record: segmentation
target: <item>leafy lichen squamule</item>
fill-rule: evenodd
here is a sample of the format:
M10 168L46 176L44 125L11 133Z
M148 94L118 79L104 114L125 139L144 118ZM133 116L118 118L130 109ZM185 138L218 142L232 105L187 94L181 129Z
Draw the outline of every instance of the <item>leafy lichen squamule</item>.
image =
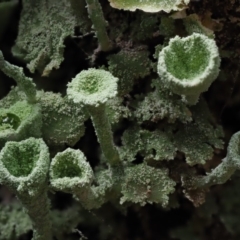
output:
M156 12L163 11L167 12L180 10L184 8L188 4L190 0L109 0L111 6L115 8L133 11L135 11L137 8L146 12Z

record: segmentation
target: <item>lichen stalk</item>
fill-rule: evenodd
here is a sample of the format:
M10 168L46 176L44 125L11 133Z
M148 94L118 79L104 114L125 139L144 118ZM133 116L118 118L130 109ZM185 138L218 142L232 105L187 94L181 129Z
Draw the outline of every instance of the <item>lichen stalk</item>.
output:
M50 219L49 210L50 212L50 204L47 195L46 187L47 189L47 183L38 193L38 194L34 196L34 197L25 193L23 194L17 194L17 195L24 207L32 222L33 230L33 240L51 240L52 238L52 225Z
M207 175L203 177L185 178L181 179L183 180L183 184L186 188L191 189L209 188L210 187L214 185L221 184L223 184L228 181L235 172L237 170L236 167L236 166L229 164L228 159L226 158L224 158L221 164L218 165L212 172Z
M2 53L0 50L0 70L1 70L9 77L14 79L17 83L19 87L26 95L29 102L32 103L36 102L36 88L31 78L25 76L24 71L23 73L23 68L13 65L6 61L5 61Z
M113 138L110 123L106 114L106 112L104 104L103 104L96 107L98 108L89 106L87 108L92 120L98 140L101 146L101 148L105 157L111 166L114 167L118 166L122 163L121 162L116 146L114 145Z
M221 184L223 184L229 180L235 172L236 170L240 169L240 131L236 133L235 133L230 140L227 151L227 155L218 166L205 176L201 177L186 177L186 176L182 178L183 184L185 187L189 189L208 188L214 185Z
M105 52L111 50L112 48L112 43L108 36L106 29L107 24L106 23L103 13L102 8L98 0L86 0L88 13L91 20L95 29L97 38L98 38L100 50Z

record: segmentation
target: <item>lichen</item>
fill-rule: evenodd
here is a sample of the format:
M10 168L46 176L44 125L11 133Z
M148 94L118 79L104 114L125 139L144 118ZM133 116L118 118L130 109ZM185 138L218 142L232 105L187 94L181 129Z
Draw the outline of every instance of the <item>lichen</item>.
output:
M109 61L108 62L109 66L108 69L115 77L119 78L118 89L118 96L122 96L130 92L131 91L135 81L143 78L150 74L151 66L150 61L148 57L149 56L149 52L144 49L140 49L136 51L136 50L133 51L129 50L123 50L116 54L114 54L108 57Z
M27 1L24 1L19 24L18 36L15 44L12 49L13 55L26 62L29 70L33 73L37 70L44 76L48 76L52 70L60 67L60 65L64 59L63 55L64 53L64 41L66 37L74 35L74 28L80 25L83 32L86 32L86 26L88 25L86 11L80 3L78 5L75 0L69 1L64 0L58 1L37 1L31 2ZM76 12L75 5L79 6L79 11Z
M112 7L126 10L135 11L136 9L140 9L146 12L155 12L162 11L169 12L173 10L180 10L184 8L189 2L189 0L162 0L158 1L154 0L141 0L143 1L135 0L109 0Z
M194 33L192 35L184 38L177 36L171 39L168 46L164 47L159 54L158 63L158 74L165 87L171 91L182 96L187 103L193 105L197 103L200 94L206 91L219 74L220 59L218 49L214 40L202 34Z
M223 143L224 143L222 139L224 135L222 128L218 125L213 126L212 121L211 115L204 101L201 101L196 107L192 107L191 109L193 116L193 121L184 125L180 124L177 128L178 129L174 136L175 145L179 151L185 153L186 160L189 165L201 164L205 164L207 160L211 160L214 154L214 149L223 149Z
M43 129L42 127L43 136L44 140L50 145L62 145L67 144L73 146L84 134L85 129L84 122L87 118L86 114L82 109L77 107L74 103L70 101L66 98L64 98L59 94L48 92L39 91L37 95L41 106L42 113Z
M123 184L121 203L123 203L126 201L130 201L134 203L138 203L143 206L147 203L160 203L163 207L167 205L169 199L168 195L174 191L175 182L168 177L168 173L167 169L155 169L145 164L140 164L127 168L126 178Z
M121 157L125 160L131 162L135 160L137 155L141 156L146 160L153 159L158 161L161 160L170 160L174 159L175 154L176 150L173 144L173 136L172 132L161 130L152 131L152 132L135 127L126 130L123 135L122 140L123 147L120 149Z
M176 239L231 239L239 239L238 222L238 171L240 167L240 130L238 133L239 87L236 57L239 51L233 43L238 35L226 35L225 30L232 27L230 21L236 25L232 29L237 32L237 17L223 19L221 11L211 12L207 10L208 5L224 6L224 12L230 13L229 6L237 7L237 2L222 3L182 0L115 0L103 1L97 0L21 1L17 7L15 0L0 0L0 48L0 191L0 239L8 240L27 239L40 240L88 238L93 239L152 239L156 236L153 228L162 233L157 238ZM213 25L224 21L223 32L219 32ZM129 223L140 227L129 228ZM232 44L235 52L228 50ZM220 67L223 74L218 78Z
M173 94L161 86L158 79L154 79L152 85L156 89L144 96L137 96L135 101L132 102L131 105L135 110L132 115L140 123L147 121L155 122L156 123L164 119L166 119L169 123L173 123L178 120L184 123L190 122L192 119L192 115L191 111L187 105L180 100L180 97L175 94Z

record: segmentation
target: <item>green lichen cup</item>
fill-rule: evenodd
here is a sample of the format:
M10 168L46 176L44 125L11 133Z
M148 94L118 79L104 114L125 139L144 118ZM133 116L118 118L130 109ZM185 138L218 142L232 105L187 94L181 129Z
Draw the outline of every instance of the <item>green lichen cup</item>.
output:
M51 163L50 170L50 187L56 191L60 191L72 194L77 201L79 201L82 206L87 209L99 208L105 201L105 195L104 186L96 187L91 186L94 180L94 176L93 171L85 156L80 150L76 150L69 148L64 151L57 154L53 159Z
M47 179L50 162L48 148L42 139L31 138L18 142L8 141L0 153L0 183L7 186L12 191L16 194L24 207L32 222L33 230L33 240L51 240L52 236L51 223L49 213L50 204L47 195L48 188Z
M217 77L219 73L220 59L218 49L214 40L202 34L195 33L190 36L183 38L177 36L169 41L169 45L162 49L163 50L159 53L158 64L158 73L164 87L176 94L181 95L188 104L193 105L197 103L201 93L207 91L209 87Z
M69 148L64 151L57 154L53 159L50 166L50 183L52 188L58 191L62 191L74 194L74 193L83 191L85 188L89 188L93 180L93 172L83 153L79 150L76 150Z
M41 110L38 104L32 104L25 101L18 101L8 108L0 108L0 148L3 147L6 142L10 140L13 141L19 141L31 137L41 137L41 131L42 123Z

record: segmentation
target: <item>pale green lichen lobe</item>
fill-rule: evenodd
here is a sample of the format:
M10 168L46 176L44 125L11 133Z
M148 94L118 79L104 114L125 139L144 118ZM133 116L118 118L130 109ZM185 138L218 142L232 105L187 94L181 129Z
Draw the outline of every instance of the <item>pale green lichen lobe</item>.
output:
M22 9L18 29L18 35L12 50L13 55L18 58L25 61L29 70L33 73L37 70L44 76L48 76L53 69L58 69L64 58L64 52L65 48L64 41L68 36L73 36L75 27L80 25L81 32L85 32L88 29L89 25L83 1L70 0L72 1L64 0L54 0L50 1L44 0L38 0L32 1L24 0L22 3Z
M158 203L163 206L167 206L169 198L169 194L173 193L175 189L174 190L175 183L168 175L168 169L156 169L145 164L138 164L140 165L133 166L126 169L126 177L122 186L122 192L123 196L120 201L121 204L127 201L133 202L134 203L138 203L143 206L147 203Z
M142 10L146 12L155 12L162 11L169 12L173 10L175 11L183 9L188 4L190 0L109 0L110 3L112 7L120 9L134 11L138 9Z
M148 56L149 56L149 52L147 50L139 48L139 49L132 51L128 49L129 50L123 50L119 52L116 54L111 55L108 57L109 61L108 62L109 66L108 68L111 73L116 77L119 78L118 87L118 94L119 96L123 96L131 91L133 86L136 81L136 80L141 79L149 75L151 71L151 63Z
M37 95L42 111L42 115L43 125L42 130L43 138L48 145L54 146L67 144L67 145L71 146L75 145L84 134L85 129L84 124L85 119L86 121L86 115L81 108L80 108L66 97L63 98L61 95L56 93L39 91Z

